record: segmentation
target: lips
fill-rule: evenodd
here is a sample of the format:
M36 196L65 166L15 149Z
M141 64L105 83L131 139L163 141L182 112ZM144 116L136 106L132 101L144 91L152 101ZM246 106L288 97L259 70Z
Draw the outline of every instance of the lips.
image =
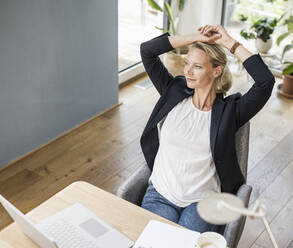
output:
M192 81L197 81L195 79L187 78L187 80Z

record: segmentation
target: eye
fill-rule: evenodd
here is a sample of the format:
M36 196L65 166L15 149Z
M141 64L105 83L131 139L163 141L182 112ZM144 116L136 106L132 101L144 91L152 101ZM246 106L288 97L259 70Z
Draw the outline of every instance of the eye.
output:
M200 66L196 65L193 67L200 68L202 68ZM185 60L184 63L185 65L189 63Z

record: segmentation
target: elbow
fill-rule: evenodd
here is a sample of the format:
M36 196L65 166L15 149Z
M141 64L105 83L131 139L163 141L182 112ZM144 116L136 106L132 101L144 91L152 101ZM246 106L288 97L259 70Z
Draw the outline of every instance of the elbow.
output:
M269 82L273 85L274 85L276 81L274 76L272 73L270 79L269 77Z
M273 75L269 80L268 78L267 84L268 86L267 89L268 87L266 101L268 101L271 96L274 86L275 82L275 79Z
M145 42L144 42L140 44L140 53L141 57L145 57L146 51L146 49Z
M267 81L269 82L267 83L271 83L269 84L274 85L276 81L274 76L272 72L269 70L269 74L270 74Z
M264 97L262 97L263 101L263 105L268 101L271 96L274 86L275 82L275 78L272 74L271 76L266 78L262 83L257 86L259 91L263 93L260 94Z
M140 44L140 54L142 58L154 58L152 57L157 56L152 52L152 48L150 47L150 43L147 41Z
M274 85L276 81L275 82L275 78L273 75L267 80L266 84L269 90L268 89L269 93L269 97L270 97L274 87Z
M142 52L144 48L144 42L140 44L140 51L142 54Z
M273 75L273 74L269 75L268 74L265 78L264 76L264 79L258 83L257 83L259 87L263 89L267 89L272 90L276 81L274 76Z
M268 80L268 84L269 82L271 92L269 93L272 93L273 88L276 81L274 75L273 77L273 73L269 79Z

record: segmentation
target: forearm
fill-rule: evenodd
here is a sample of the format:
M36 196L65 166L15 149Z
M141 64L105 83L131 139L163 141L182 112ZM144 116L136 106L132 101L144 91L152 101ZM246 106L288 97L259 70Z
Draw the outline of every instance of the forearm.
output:
M184 35L168 36L169 41L172 47L175 48L179 48L185 46L187 46L197 41L198 39L197 35L195 34L187 34L189 35ZM240 61L243 62L248 58L253 55L253 54L242 45L241 45L237 47L234 53L235 57L236 55ZM225 42L223 46L230 50L233 45L236 41L235 39L231 38Z
M196 36L193 34L187 34L189 35L184 35L168 36L169 41L173 48L181 48L179 47L187 46L195 42L196 40Z
M254 54L252 53L248 50L242 45L239 45L236 49L234 53L234 55L238 57L238 58L242 63L248 58ZM233 39L232 39L230 40L225 43L225 47L230 50L235 42L237 41Z

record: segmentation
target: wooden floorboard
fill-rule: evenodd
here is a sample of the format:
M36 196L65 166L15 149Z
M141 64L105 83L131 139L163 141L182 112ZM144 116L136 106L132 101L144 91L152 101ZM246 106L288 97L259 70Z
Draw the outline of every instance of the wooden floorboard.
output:
M289 163L285 162L287 164L282 171L273 178L269 179L269 183L265 183L265 185L260 187L258 180L263 180L262 178L263 174L267 174L270 168L266 168L267 163L263 163L258 166L263 169L264 173L260 170L254 170L249 174L255 173L255 175L248 175L248 184L253 186L253 194L251 198L250 205L252 207L256 199L261 199L265 200L265 204L267 207L267 212L266 216L267 220L271 223L274 219L278 219L278 215L286 205L289 200L293 194L293 158ZM248 218L246 222L246 225L239 244L239 248L250 247L265 230L263 223L259 220L250 219ZM267 161L267 157L271 157L271 158L279 156L279 151L276 147L263 161ZM275 235L282 239L287 237L277 232ZM287 136L280 146L284 145L288 141ZM288 226L292 225L291 226L290 230L293 230L293 222L287 224ZM293 237L291 234L290 238L292 239ZM278 167L278 164L275 165ZM254 176L258 174L258 176Z
M144 127L159 96L154 87L144 90L134 87L135 84L148 78L144 73L141 76L131 81L124 87L120 89L119 100L122 105L107 112L61 138L0 171L0 193L6 197L22 211L26 213L71 183L78 180L84 180L110 192L115 193L119 186L141 165L145 162L140 146L139 140ZM282 97L278 97L276 91L278 80L270 99L263 109L251 120L251 129L248 174L248 183L254 187L251 199L251 205L259 198L266 198L268 207L268 219L271 225L277 226L273 230L282 240L280 244L287 248L292 247L292 235L286 232L277 231L284 225L288 230L293 229L290 218L285 218L292 206L293 179L293 101ZM251 247L256 248L267 247L269 241L264 233L262 222L248 219L239 246L243 248ZM229 93L239 92L244 93L251 87L252 82L247 82L246 78L234 78L235 83ZM0 229L9 224L11 220L4 210L0 207Z
M293 207L293 195L291 195L291 196L287 203L286 204L279 213L274 219L271 223L271 227L272 231L275 235L276 241L279 247L287 247L291 245L293 241L292 233L293 235L293 213L292 215ZM264 247L269 248L273 248L273 247L272 243L271 243L267 232L263 232L259 238L257 239L255 243Z

